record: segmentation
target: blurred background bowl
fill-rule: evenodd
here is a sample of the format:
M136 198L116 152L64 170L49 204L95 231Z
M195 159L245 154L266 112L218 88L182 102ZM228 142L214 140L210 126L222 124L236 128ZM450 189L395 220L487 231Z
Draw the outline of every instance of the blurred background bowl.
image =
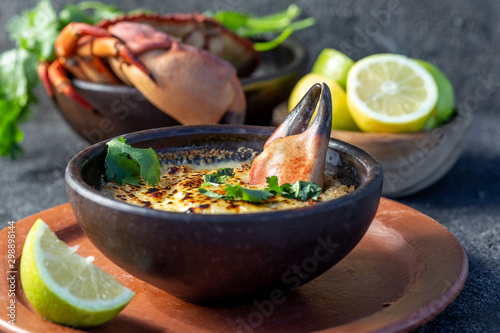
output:
M92 114L81 107L72 100L55 91L54 101L58 109L69 124L79 135L90 143L94 143L127 133L146 129L179 125L179 123L150 103L136 88L123 85L114 85L100 84L74 79L73 84L79 93L100 113ZM301 42L290 36L283 44L273 50L261 53L262 58L259 66L251 76L241 79L247 102L247 108L245 124L258 125L271 125L272 111L275 106L288 97L296 82L307 71L307 53Z
M339 198L303 208L260 213L215 215L176 213L131 205L105 196L96 190L103 182L106 142L101 142L85 149L71 160L66 170L66 186L71 205L80 226L88 238L105 256L131 274L182 299L196 303L201 303L279 289L283 294L319 276L345 257L359 242L369 227L378 207L383 179L381 167L372 156L358 148L335 139L330 139L326 162L326 172L336 175L345 185L357 185L353 192ZM260 151L273 131L272 127L221 125L177 126L131 133L124 136L131 145L140 148L152 148L157 152L200 151L222 150L236 152L242 147ZM293 267L301 267L307 264L307 274L298 279ZM311 260L315 266L311 270Z
M391 198L399 198L416 193L434 184L450 170L458 159L467 143L466 135L472 122L472 116L456 109L456 113L449 122L433 130L411 133L374 133L338 130L332 130L331 137L347 142L367 151L379 161L384 171L384 182L382 195ZM288 113L287 102L278 105L274 110L272 123L276 126L281 123Z

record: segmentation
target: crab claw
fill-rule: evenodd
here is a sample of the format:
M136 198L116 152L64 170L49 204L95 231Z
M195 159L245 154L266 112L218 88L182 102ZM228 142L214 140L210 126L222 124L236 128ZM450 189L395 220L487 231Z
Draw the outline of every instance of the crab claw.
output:
M262 153L253 160L248 182L253 185L266 184L266 177L277 176L279 184L294 183L299 180L315 183L323 187L323 180L326 156L331 129L332 117L331 93L327 85L324 83L313 86L266 142ZM307 127L316 107L319 99L319 104L317 115L311 124Z
M226 121L233 123L243 123L246 110L246 102L244 92L234 67L227 62L208 52L180 42L148 25L132 22L119 22L109 29L112 34L125 42L128 47L148 69L155 79L154 81L136 66L124 66L122 62L115 59L109 59L109 63L119 77L125 82L129 82L134 86L153 104L161 110L184 125L214 124L219 122L225 117Z
M57 58L56 60L49 65L47 69L47 76L50 82L52 82L56 90L61 93L67 96L73 100L86 110L95 113L97 112L78 92L73 86L70 79L67 76L66 70L59 61Z

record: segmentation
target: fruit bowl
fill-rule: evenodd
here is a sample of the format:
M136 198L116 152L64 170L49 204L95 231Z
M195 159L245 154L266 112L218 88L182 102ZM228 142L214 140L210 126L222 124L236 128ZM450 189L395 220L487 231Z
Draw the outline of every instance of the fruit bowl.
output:
M467 142L467 133L473 120L471 114L456 109L456 113L449 122L433 130L410 133L374 133L354 131L332 130L331 137L347 142L368 152L376 158L384 170L384 183L381 195L392 198L398 198L416 193L434 184L451 169L460 156ZM273 111L273 124L277 125L287 116L287 103L282 103Z
M98 114L91 113L67 97L55 91L54 101L58 109L74 131L87 141L93 143L126 133L153 128L179 125L179 123L150 103L136 88L124 85L114 85L100 84L74 79L73 84L78 92L97 110ZM247 108L245 124L269 126L274 107L288 96L296 82L306 72L307 60L307 53L302 44L291 36L285 42L275 49L262 53L261 63L252 75L241 79L247 102Z
M246 214L207 215L170 212L135 206L107 197L96 190L103 182L106 142L100 142L80 152L68 164L65 177L69 200L81 228L94 245L108 258L131 274L182 299L195 303L205 303L223 299L233 299L270 291L287 292L315 278L333 266L351 251L361 239L371 223L379 204L383 176L380 166L372 156L360 149L335 139L330 139L326 162L326 172L336 174L344 184L356 184L356 190L337 199L298 209ZM236 150L245 147L260 151L274 129L270 127L223 125L179 126L147 130L125 135L127 142L138 148L152 148L157 152L179 152L198 148ZM302 267L308 272L297 277L296 270Z

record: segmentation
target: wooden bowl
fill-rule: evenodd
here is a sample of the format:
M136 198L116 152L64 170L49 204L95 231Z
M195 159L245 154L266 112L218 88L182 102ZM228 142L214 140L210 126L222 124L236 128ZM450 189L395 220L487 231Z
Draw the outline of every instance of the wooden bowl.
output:
M55 91L54 101L58 109L69 124L79 135L90 143L94 143L123 134L146 129L170 126L181 125L178 122L151 104L136 88L124 85L114 85L100 84L74 79L73 84L77 91L97 110L99 114L92 114L67 97ZM261 63L252 75L241 79L247 102L245 124L270 126L273 108L283 100L287 98L299 78L305 73L307 64L307 53L302 44L296 39L291 37L278 47L270 51L262 53ZM226 123L224 118L221 123Z
M80 226L88 238L105 256L131 274L171 294L193 303L204 303L222 299L232 299L274 290L284 293L312 280L336 264L356 246L366 232L378 208L383 178L381 168L374 158L362 150L346 143L331 138L327 155L326 171L337 175L345 184L357 184L353 192L337 199L298 209L246 214L205 215L162 211L132 205L104 196L97 189L103 180L106 143L101 142L82 151L69 162L65 178L70 203ZM125 135L127 141L136 147L145 148L151 147L158 152L174 152L197 148L234 150L244 147L259 151L274 130L269 127L220 125L205 126L181 126L148 130ZM303 267L307 272L298 276L297 270Z
M428 187L435 183L449 171L458 159L466 144L466 136L472 121L472 116L459 110L452 120L440 127L433 130L413 133L371 133L337 130L332 130L331 137L347 142L368 152L378 160L384 171L384 181L382 195L387 197L396 198L411 195ZM287 103L282 103L273 111L273 125L279 125L287 115Z

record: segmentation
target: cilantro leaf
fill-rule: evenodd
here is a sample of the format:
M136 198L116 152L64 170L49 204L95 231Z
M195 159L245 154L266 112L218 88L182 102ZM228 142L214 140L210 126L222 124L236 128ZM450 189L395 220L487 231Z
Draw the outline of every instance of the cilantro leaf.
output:
M234 177L235 173L233 168L220 168L216 170L216 175L219 176L223 176Z
M234 170L231 168L221 168L216 170L216 173L208 174L203 175L204 184L209 184L204 186L224 184L227 180L228 178L233 177L234 177ZM203 188L203 183L202 186Z
M313 182L297 181L295 184L287 183L280 185L276 176L267 177L266 181L268 185L264 190L259 190L243 188L239 184L234 186L229 184L225 186L226 195L221 195L203 188L203 187L213 185L213 182L207 182L209 175L204 175L205 184L204 182L200 187L199 192L214 198L221 198L227 200L233 200L240 199L244 201L259 203L266 200L275 195L282 196L287 198L298 199L305 201L309 199L317 200L322 191L320 186ZM216 174L212 174L209 176L213 176ZM222 183L214 183L217 185Z
M36 99L30 88L36 78L29 74L31 70L36 73L37 58L23 49L13 49L0 54L0 155L15 158L17 154L23 153L19 144L23 139L24 135L18 126L21 121L26 120L30 113L29 104L37 100Z
M259 203L268 199L274 195L268 191L264 190L258 190L243 188L239 184L234 186L229 184L228 183L224 189L227 195L235 199L239 199L250 202Z
M267 189L272 193L276 194L277 195L281 195L283 187L279 185L277 176L270 176L272 177L267 177L266 180L268 185Z
M24 12L20 15L16 16L8 23L7 28L10 38L23 48L38 55L40 60L50 60L55 57L53 49L54 42L60 31L60 27L59 20L56 13L49 0L41 0L37 6L30 10Z
M293 194L294 193L296 198L298 198L303 201L305 201L309 199L310 198L317 200L318 197L321 193L321 188L318 184L311 182L306 182L298 180L295 184L292 185Z
M204 183L213 184L221 184L225 182L225 179L221 181L221 177L220 177L215 174L204 174L203 177Z
M278 182L278 178L276 176L272 176L266 178L268 185L267 189L272 193L283 196L288 198L299 199L305 201L311 198L316 201L321 192L321 187L315 183L311 182L298 181L294 184L286 183L280 186Z
M219 194L211 190L208 190L202 187L203 188L199 188L199 193L203 194L212 198L230 200L232 200L232 198L226 195Z
M144 149L134 148L127 144L125 138L121 137L112 140L107 143L107 153L105 161L106 177L111 180L113 179L122 185L126 183L137 186L140 182L141 178L152 186L156 186L160 180L161 168L156 154L152 148Z

